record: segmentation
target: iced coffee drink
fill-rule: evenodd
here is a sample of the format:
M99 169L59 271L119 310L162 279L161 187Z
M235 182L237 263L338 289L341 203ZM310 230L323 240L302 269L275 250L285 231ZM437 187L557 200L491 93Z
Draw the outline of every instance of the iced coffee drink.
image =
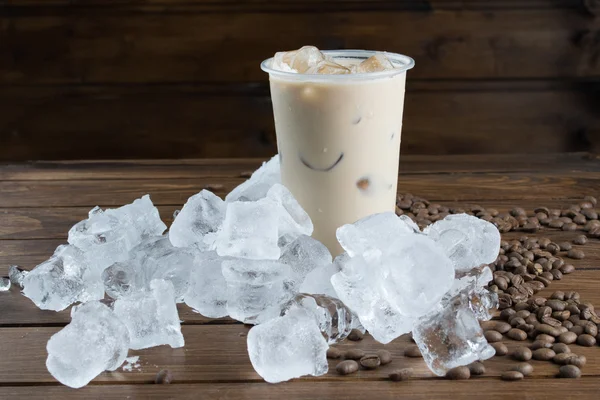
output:
M415 64L411 58L397 54L355 50L321 52L313 46L306 46L298 50L279 53L262 63L262 69L269 73L278 149L281 159L282 180L311 217L315 228L313 236L322 242L337 256L342 250L336 239L336 229L344 224L351 223L371 214L395 210L406 73Z

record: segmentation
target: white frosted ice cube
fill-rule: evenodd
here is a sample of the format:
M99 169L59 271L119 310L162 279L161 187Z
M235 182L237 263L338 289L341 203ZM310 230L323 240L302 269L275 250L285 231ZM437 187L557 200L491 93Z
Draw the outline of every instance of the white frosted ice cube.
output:
M327 343L313 318L301 310L282 317L276 318L263 324L253 327L248 334L247 341L249 358L256 372L267 382L274 383L285 381L305 375L321 376L325 374L328 369L326 354L328 347Z
M298 286L300 285L308 274L315 269L319 269L324 268L332 263L332 256L328 249L319 241L309 236L302 235L286 247L281 256L279 262L290 266L295 277Z
M47 344L48 357L45 364L53 377L63 384L73 388L79 388L84 386L105 370L114 371L122 364L126 357L129 347L129 335L126 327L110 308L99 302L93 301L74 308L71 314L72 322L52 336Z
M314 269L306 275L302 283L299 288L299 293L316 294L320 294L329 296L337 299L337 295L331 283L331 277L340 271L339 265L332 263L331 264Z
M222 262L225 258L219 257L214 251L197 254L194 260L194 267L190 275L190 279L188 289L184 297L185 303L195 311L209 318L220 318L228 315L227 308L227 296L228 298L227 284L222 272Z
M184 342L175 300L173 285L169 282L162 280L153 280L150 284L150 291L135 292L128 296L117 299L114 303L114 312L125 324L129 332L131 342L130 349L142 349L166 344L174 348L182 347Z
M204 239L207 234L217 232L221 226L225 215L226 205L223 200L208 190L202 190L201 192L189 198L182 209L175 218L169 230L169 238L172 244L177 247L187 247L196 245L203 249L208 248L205 244Z
M218 234L215 244L217 253L221 256L241 257L251 259L268 259L275 260L280 257L280 249L278 245L278 226L280 213L275 211L279 207L271 200L266 198L253 202L233 202L228 204L225 219L221 230Z
M222 273L227 283L228 293L227 311L232 318L247 323L259 323L279 314L281 305L290 299L294 294L291 287L290 280L292 276L291 268L287 265L271 260L252 260L237 258L224 260L222 264Z
M325 57L319 50L319 49L313 46L304 46L297 50L276 53L273 60L272 68L281 71L301 73L307 73L310 68L315 67L322 62L325 61Z
M480 265L492 263L497 258L500 246L500 234L497 228L492 224L476 217L465 214L455 214L446 217L425 228L424 233L436 241L453 261L456 270L469 270Z
M362 73L377 72L394 69L395 68L393 64L387 57L384 53L376 53L376 54L363 61L356 66L355 73Z
M8 270L9 278L12 284L17 286L22 289L23 287L23 281L24 277L28 274L29 271L24 270L19 267L16 265L11 265Z
M309 216L299 204L288 189L284 186L280 184L274 184L269 190L267 194L267 198L272 200L279 206L277 212L279 215L278 221L279 225L279 237L288 234L295 236L302 235L311 235L313 231L313 225Z
M280 156L277 154L268 161L262 164L262 166L254 172L250 178L232 190L226 197L226 202L243 201L255 201L265 197L269 189L276 183L281 183L280 162Z
M11 280L7 277L0 277L0 292L2 292L10 290L11 284Z

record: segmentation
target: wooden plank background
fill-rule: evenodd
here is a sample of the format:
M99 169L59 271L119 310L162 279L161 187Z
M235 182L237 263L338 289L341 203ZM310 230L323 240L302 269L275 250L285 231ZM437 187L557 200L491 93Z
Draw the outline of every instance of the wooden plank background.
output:
M259 68L260 61L278 51L312 43L322 48L366 48L401 52L416 58L416 68L409 73L402 151L408 154L505 153L547 153L567 151L600 151L600 22L598 0L381 0L377 1L257 0L86 0L5 0L0 7L0 160L219 157L266 156L275 153L274 129L266 75Z

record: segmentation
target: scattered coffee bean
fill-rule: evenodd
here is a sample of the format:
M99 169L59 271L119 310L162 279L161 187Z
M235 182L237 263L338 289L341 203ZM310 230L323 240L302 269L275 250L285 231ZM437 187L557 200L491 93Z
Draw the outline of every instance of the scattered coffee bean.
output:
M477 361L468 366L468 367L470 371L471 375L481 375L485 374L486 370L484 364L478 361Z
M577 245L585 245L587 242L587 236L583 235L578 235L574 240L573 238L573 243Z
M447 371L446 375L445 375L447 379L456 380L462 380L469 379L471 374L469 368L464 366L460 366L451 369Z
M549 335L554 337L559 336L560 332L557 329L557 328L544 323L537 326L536 329L539 333Z
M553 362L559 365L574 365L580 368L586 364L586 357L582 355L578 355L571 353L559 353L553 358Z
M521 373L525 376L527 376L533 373L534 368L533 367L530 363L524 362L520 362L510 368L510 370L515 371L517 371Z
M555 343L554 345L553 343L552 349L556 354L565 353L571 353L571 349L570 348L567 344L563 343Z
M352 360L346 360L341 362L336 365L336 370L339 374L344 375L348 375L354 373L359 370L359 365L356 361Z
M582 326L576 325L569 329L570 332L575 334L577 336L584 334L584 327ZM569 344L568 342L567 344Z
M406 348L404 352L404 356L414 358L422 357L422 355L417 345L411 345Z
M554 343L556 339L554 337L547 334L540 334L536 336L535 339L536 340L544 341L550 343Z
M163 369L158 372L155 378L154 383L157 384L169 384L171 383L173 379L173 375L172 374L169 370L165 369Z
M553 311L561 311L565 310L567 303L561 300L559 300L551 299L546 302L546 306L550 307Z
M386 350L378 350L376 353L380 360L381 364L382 365L386 365L392 362L392 356L390 352Z
M583 259L585 256L584 252L582 250L578 249L572 249L567 252L567 257L574 259Z
M576 223L572 222L568 223L566 223L560 228L564 231L574 231L578 228Z
M594 346L596 344L596 340L594 336L587 334L581 334L577 339L577 344L582 345L580 346L590 347Z
M501 374L501 379L507 381L516 381L521 380L525 377L524 376L521 372L515 371L506 371Z
M503 338L502 334L497 331L493 330L489 330L484 332L484 336L488 342L488 343L492 343L501 341Z
M328 359L338 359L342 357L343 356L343 352L338 349L334 347L329 347L326 354Z
M347 351L346 352L344 356L346 359L353 360L359 360L363 357L365 356L365 351L361 349L354 348Z
M558 377L561 378L573 379L580 378L581 376L581 371L579 368L574 365L564 365L559 368L559 372Z
M526 322L523 318L514 316L516 317L510 319L510 324L513 328L514 327L521 325L526 324Z
M552 358L557 354L552 349L546 348L541 348L532 352L532 357L534 360L547 361L554 359Z
M360 364L363 368L371 370L371 369L375 369L381 365L381 361L378 355L365 355L365 356L361 358L359 362Z
M364 337L364 335L360 330L356 329L352 329L350 333L347 338L348 340L355 341L359 341L363 339Z
M508 337L514 340L523 341L527 339L527 333L524 331L519 329L513 328L507 334Z
M562 322L563 327L564 327L568 329L572 328L574 325L571 321L567 320Z
M543 341L534 341L530 347L532 351L534 351L538 349L546 348L550 348L552 347L552 343L550 343Z
M503 343L493 343L489 344L495 349L495 355L498 356L503 356L508 354L508 347Z
M550 299L560 300L563 301L565 296L564 292L560 291L555 291L550 297Z
M567 251L572 249L573 247L571 243L569 242L561 242L560 244L559 242L560 250L563 251Z
M389 374L390 381L391 380L396 382L408 380L413 374L413 369L411 368L404 368L402 369L396 370Z
M517 347L512 354L513 358L520 361L529 361L532 357L532 352L529 348L525 347Z

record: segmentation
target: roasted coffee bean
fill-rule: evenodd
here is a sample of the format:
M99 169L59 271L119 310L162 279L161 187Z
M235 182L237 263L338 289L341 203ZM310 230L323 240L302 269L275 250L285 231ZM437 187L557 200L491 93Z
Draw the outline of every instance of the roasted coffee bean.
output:
M553 346L552 343L550 343L543 341L534 341L531 346L530 349L533 351L544 348L550 348Z
M560 250L560 246L557 244L553 242L546 246L546 250L552 254L553 255L557 254Z
M364 337L364 335L360 330L356 329L352 329L350 333L347 337L348 340L355 341L359 341L363 339Z
M413 358L417 358L422 357L422 355L417 345L411 345L407 347L404 352L404 356Z
M571 243L569 242L561 242L560 244L559 242L560 250L563 251L567 251L572 249L573 247Z
M561 311L565 310L566 306L566 302L560 300L556 300L552 299L554 300L549 300L546 302L546 306L550 307L553 311Z
M570 344L574 343L577 339L577 334L573 332L567 332L560 334L558 337L558 342L566 344Z
M536 311L536 315L538 319L538 320L542 321L543 318L551 315L553 311L551 307L546 305L541 307Z
M378 350L376 353L380 360L381 365L386 365L392 362L392 356L390 352L386 350Z
M525 331L518 329L514 328L508 331L507 335L508 337L514 340L523 341L527 339L527 334Z
M565 264L563 259L559 258L552 262L552 269L558 269L562 267Z
M518 312L514 315L516 316L524 319L528 317L531 313L530 311L523 309L524 310L516 311ZM524 304L526 304L525 302Z
M542 326L543 325L548 325L554 328L562 327L562 323L559 320L549 316L546 316L541 319ZM560 311L556 313L561 313ZM548 332L544 332L542 333L546 333Z
M587 242L587 236L583 235L578 235L574 240L573 238L573 243L577 245L585 245Z
M569 331L566 327L562 326L561 326L557 328L559 332L559 334L565 333Z
M473 363L469 365L468 365L471 375L481 375L485 374L486 370L484 365L481 362L477 361Z
M510 368L511 371L517 371L524 375L522 376L527 376L532 374L534 369L532 365L530 363L524 362L520 362Z
M529 300L530 301L532 302L530 303L536 306L539 307L545 306L547 299L546 299L542 297L534 297Z
M490 321L486 321L481 323L483 331L493 330L501 333L505 333L509 331L511 329L511 325L510 324L503 321L491 320Z
M564 277L563 276L562 272L558 269L553 269L549 272L552 274L553 278L553 280L560 280Z
M359 370L359 365L356 361L352 360L346 360L341 362L336 365L336 370L339 374L344 375L348 375L354 373Z
M578 214L576 215L572 218L574 223L578 225L584 225L587 221L587 220L586 216L582 213L583 214ZM593 215L592 212L588 211L587 214L592 215Z
M545 286L543 287L547 287L552 283L550 282L554 279L552 274L548 272L543 272L542 275L536 277L535 279L540 282ZM543 274L547 274L550 278L550 279L546 276Z
M564 231L573 231L577 230L577 224L573 222L568 222L570 223L566 223L560 228Z
M532 314L525 320L527 324L533 325L537 323L538 322L537 318L535 314Z
M535 340L539 340L544 341L551 343L554 343L556 339L554 338L556 337L546 334L540 334L536 336L535 335Z
M168 370L164 369L159 371L155 377L154 383L157 384L169 384L173 381L173 377L172 373Z
M564 222L562 220L558 219L552 219L548 224L549 227L552 228L561 229L564 224ZM546 248L548 247L547 245Z
M551 360L556 354L552 349L546 348L539 348L541 349L534 350L532 353L532 357L534 360L547 361Z
M594 346L596 344L596 340L594 336L587 334L582 334L578 336L577 340L577 344L582 345L580 346L590 347Z
M562 322L568 320L569 316L570 318L571 313L569 310L566 310L562 311L556 311L552 313L552 318L558 321L562 326Z
M504 343L496 342L498 343L493 343L489 344L495 349L495 355L498 356L503 356L508 354L508 348Z
M513 351L512 355L516 360L523 361L529 361L532 357L532 352L529 348L525 347L519 347Z
M565 293L565 300L580 300L580 295L578 292L574 291L568 291L566 292Z
M574 365L564 365L559 368L559 372L558 377L561 378L573 379L580 378L581 376L581 371L579 368Z
M471 374L469 368L465 366L460 366L451 369L447 371L446 375L445 375L447 379L456 380L462 380L469 379Z
M569 311L570 314L574 315L578 315L580 314L580 310L578 306L575 304L568 304L565 310L565 311Z
M500 318L504 320L508 320L512 315L516 314L516 312L514 309L508 308L506 309L504 309L500 314Z
M564 328L569 329L573 327L574 325L571 321L567 320L562 322L563 327L566 327Z
M371 370L371 369L375 369L381 365L381 361L378 355L365 355L365 356L361 358L359 362L360 364L363 368Z
M550 297L550 299L559 300L563 301L565 296L564 292L560 291L555 291Z
M343 352L338 349L334 347L329 347L326 353L328 359L338 359L342 357L343 356Z
M534 325L528 324L524 324L516 327L517 330L521 330L527 333L534 331L535 328Z
M585 333L594 337L596 337L598 334L598 326L592 322L584 327L584 331Z
M507 381L516 381L521 380L525 377L524 376L521 372L515 371L504 371L501 375L501 379Z
M515 317L510 320L510 324L513 328L514 327L521 325L526 324L526 322L523 318L519 317Z
M572 364L572 360L576 360L579 356L575 354L571 353L557 353L555 357L552 359L553 363L560 365L567 365Z
M547 245L551 243L551 240L548 238L542 238L538 240L538 244L540 245L540 248L545 249Z
M583 355L576 355L575 357L567 358L566 363L568 365L574 365L578 367L579 368L581 368L586 364L587 360L585 356Z
M347 351L346 352L344 356L346 359L355 360L359 360L363 357L365 356L365 351L361 349L354 348Z
M404 368L402 369L396 370L390 373L389 376L390 380L397 382L402 381L408 380L413 374L413 369L411 368Z
M585 257L585 253L582 250L578 249L572 249L567 252L567 257L574 259L582 259Z
M517 312L522 311L529 311L530 305L525 302L520 302L514 306L514 308ZM527 317L522 317L525 318ZM519 316L521 316L520 314Z
M584 327L582 326L576 325L571 328L568 330L572 333L577 334L575 335L580 335L584 334Z
M543 323L539 325L536 328L537 331L542 334L546 334L554 337L558 336L560 334L557 329L556 327L548 325L548 324Z
M555 343L554 345L553 343L552 349L556 354L565 353L571 353L571 349L570 348L567 344L561 343Z
M517 207L515 208L514 208L510 211L510 215L514 216L512 217L517 217L521 216L526 217L527 215L526 211L523 208Z

